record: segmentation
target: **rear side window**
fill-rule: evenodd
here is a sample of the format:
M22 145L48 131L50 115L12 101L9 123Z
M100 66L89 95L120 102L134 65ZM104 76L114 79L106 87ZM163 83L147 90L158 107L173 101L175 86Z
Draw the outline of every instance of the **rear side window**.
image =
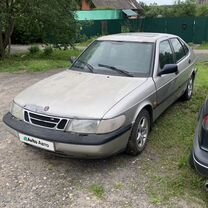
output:
M189 49L186 44L182 41L180 41L184 49L186 56L189 52Z
M178 39L176 38L172 38L174 39L170 39L171 42L175 53L176 59L177 62L183 58L186 54L184 49L182 45Z
M166 64L173 64L174 62L173 53L171 49L171 47L169 43L169 41L165 40L167 41L164 41L160 43L159 52L159 57L160 69L163 69Z

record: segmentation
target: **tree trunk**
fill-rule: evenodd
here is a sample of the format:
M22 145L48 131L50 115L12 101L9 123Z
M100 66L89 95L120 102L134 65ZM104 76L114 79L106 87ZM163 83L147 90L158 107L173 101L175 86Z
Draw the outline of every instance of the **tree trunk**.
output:
M6 49L9 44L10 39L13 33L14 27L14 20L10 19L8 26L5 33L5 37L3 41L4 49Z
M11 50L11 36L9 39L8 50L8 51L7 55L10 56Z
M3 58L4 58L5 54L5 50L3 42L3 33L1 29L1 23L0 25L0 59Z
M5 52L7 47L10 43L11 38L14 28L14 20L10 19L9 24L3 36L3 33L1 29L1 24L0 27L0 58L2 58L2 60L5 56Z

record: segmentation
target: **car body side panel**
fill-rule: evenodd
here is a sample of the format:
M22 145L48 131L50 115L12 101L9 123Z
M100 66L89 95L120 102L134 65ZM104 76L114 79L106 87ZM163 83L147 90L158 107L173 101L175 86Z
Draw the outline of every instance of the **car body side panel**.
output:
M182 60L177 63L179 72L178 74L170 74L161 76L161 77L157 76L157 71L159 64L159 43L167 39L162 39L158 41L157 42L157 49L155 61L154 79L157 91L157 106L154 111L154 120L158 118L162 112L166 109L182 95L185 91L187 86L187 82L191 75L195 69L195 62L196 60L192 50L189 47L189 53Z
M195 55L194 57L192 49L189 48L189 52L178 64L177 62L179 72L177 76L177 80L176 85L178 89L176 97L178 98L183 94L186 89L188 80L191 76L193 72L195 69Z
M134 123L139 113L144 107L148 105L152 107L153 108L156 101L156 91L154 82L152 78L148 78L142 85L129 94L112 108L107 112L103 118L104 119L112 118L115 115L119 115L123 114L126 115L126 124Z

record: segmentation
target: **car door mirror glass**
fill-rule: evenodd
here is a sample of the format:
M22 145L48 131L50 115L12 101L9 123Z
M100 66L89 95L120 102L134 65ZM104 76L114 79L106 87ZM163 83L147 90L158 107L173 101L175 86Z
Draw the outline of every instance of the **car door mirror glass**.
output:
M178 68L177 64L167 64L163 67L162 72L161 70L158 74L158 76L160 76L165 74L178 73Z

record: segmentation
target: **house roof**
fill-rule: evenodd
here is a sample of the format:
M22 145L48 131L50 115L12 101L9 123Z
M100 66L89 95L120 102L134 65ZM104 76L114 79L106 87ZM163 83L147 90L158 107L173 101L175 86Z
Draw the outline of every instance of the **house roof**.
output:
M95 6L96 7L104 8L119 9L128 9L143 10L142 8L136 0L92 0L92 2Z

